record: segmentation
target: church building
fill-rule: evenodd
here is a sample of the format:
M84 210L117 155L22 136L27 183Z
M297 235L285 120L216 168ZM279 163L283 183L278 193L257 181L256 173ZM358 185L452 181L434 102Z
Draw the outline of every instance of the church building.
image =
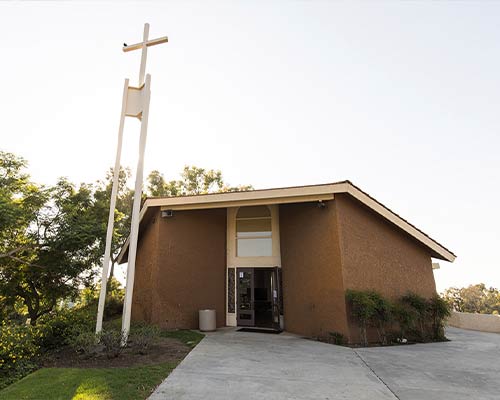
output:
M451 251L348 181L328 184L178 197L148 198L143 205L141 212L132 306L132 320L148 322L166 328L198 328L198 309L216 309L217 327L234 326L279 329L310 337L324 336L331 332L340 332L352 341L358 334L358 329L349 319L346 308L345 293L347 289L374 290L389 298L396 298L411 291L428 298L436 293L432 259L454 262L455 256ZM123 248L119 258L120 264L127 261L128 241Z

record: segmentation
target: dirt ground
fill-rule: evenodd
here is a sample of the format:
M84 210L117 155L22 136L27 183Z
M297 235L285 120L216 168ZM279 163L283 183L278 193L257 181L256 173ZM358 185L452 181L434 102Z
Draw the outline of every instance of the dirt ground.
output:
M172 338L158 338L154 344L152 344L142 355L135 347L125 347L117 357L109 358L105 355L101 354L91 357L89 355L78 353L73 349L67 346L47 354L42 361L42 367L83 368L97 368L120 367L125 367L156 364L173 361L180 361L189 353L191 349L180 341Z

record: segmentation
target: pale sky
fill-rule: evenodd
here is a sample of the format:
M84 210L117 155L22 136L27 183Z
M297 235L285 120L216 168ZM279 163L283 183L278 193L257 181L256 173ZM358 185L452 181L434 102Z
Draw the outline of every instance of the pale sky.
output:
M53 183L61 175L77 182L90 182L103 177L107 169L113 165L124 78L137 81L140 53L122 53L122 44L141 41L144 21L151 23L150 38L168 35L169 43L149 49L147 70L152 76L152 93L145 170L159 169L168 178L176 178L185 163L222 170L227 182L263 188L350 180L458 255L454 263L440 262L441 270L434 272L438 289L483 282L500 288L499 251L500 243L500 2L338 2L316 1L84 2L35 2L0 2L0 75L2 79L0 102L0 148L29 159L31 176L38 182ZM139 123L128 119L123 164L135 168Z

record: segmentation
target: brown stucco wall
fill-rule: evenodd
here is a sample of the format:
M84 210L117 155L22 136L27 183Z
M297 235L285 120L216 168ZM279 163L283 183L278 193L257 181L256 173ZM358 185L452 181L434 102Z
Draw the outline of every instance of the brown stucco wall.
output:
M166 328L198 328L198 310L208 308L217 309L217 326L224 326L225 322L226 219L226 209L210 209L208 210L174 211L173 218L160 218L160 210L156 210L157 238L156 248L149 243L145 246L147 237L143 238L143 247L152 249L149 257L145 255L137 261L133 314L138 320L143 314L150 322ZM134 314L136 291L150 292L149 301L151 312L142 314L138 311ZM150 237L149 242L154 243L154 238ZM145 275L138 280L138 275ZM141 287L142 283L148 286ZM147 268L150 263L152 268ZM150 279L148 284L148 274Z
M430 251L420 244L414 239L346 194L335 195L337 210L340 244L345 288L359 290L375 290L390 299L394 299L403 295L410 291L428 298L436 293ZM351 323L351 341L356 341L359 334L358 328Z
M308 336L326 336L330 332L339 332L347 336L348 332L344 292L336 216L336 205L334 201L328 201L325 208L318 208L317 203L305 203L284 205L280 205L280 232L283 284L283 294L285 329L291 332Z
M147 216L141 225L141 229L139 237L136 262L136 270L134 284L134 289L132 305L132 319L136 321L141 321L150 322L152 309L152 274L157 268L158 243L159 233L159 226L156 213Z

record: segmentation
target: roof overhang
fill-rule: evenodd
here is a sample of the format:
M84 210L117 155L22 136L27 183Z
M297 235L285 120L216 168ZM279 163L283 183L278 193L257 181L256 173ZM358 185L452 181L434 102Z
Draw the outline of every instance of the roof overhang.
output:
M148 210L154 207L158 207L162 210L188 210L235 207L255 205L264 205L294 203L318 201L325 201L334 199L335 194L344 193L348 194L369 208L407 233L432 251L432 257L451 262L457 257L450 251L401 217L348 181L318 185L259 190L187 196L159 198L147 198L141 210L139 220L142 221ZM118 257L118 263L124 263L123 259L128 250L129 239L127 239Z

